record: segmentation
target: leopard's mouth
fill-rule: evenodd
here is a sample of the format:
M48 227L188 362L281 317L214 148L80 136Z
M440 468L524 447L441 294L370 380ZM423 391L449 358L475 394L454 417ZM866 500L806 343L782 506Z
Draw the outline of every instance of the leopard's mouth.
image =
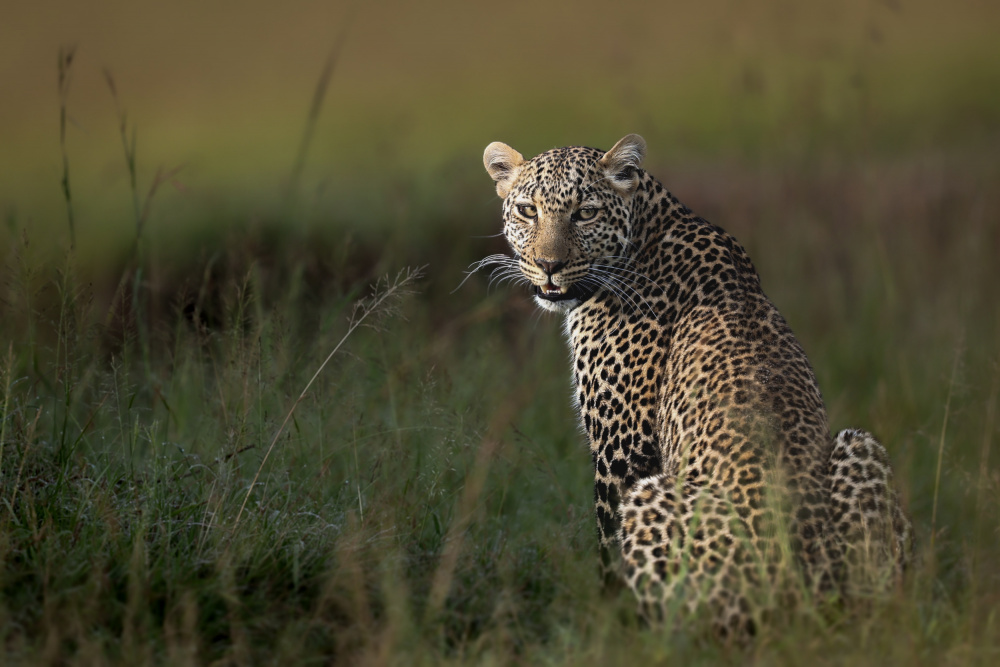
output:
M542 285L535 285L534 288L536 296L547 301L554 302L573 300L583 301L592 296L595 290L582 287L579 283L575 283L569 286L556 286L550 281Z

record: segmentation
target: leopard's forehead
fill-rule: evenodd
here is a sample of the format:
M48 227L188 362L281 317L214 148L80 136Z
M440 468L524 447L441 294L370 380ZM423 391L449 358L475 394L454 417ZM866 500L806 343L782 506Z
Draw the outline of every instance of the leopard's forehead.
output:
M604 151L585 147L574 146L549 150L536 156L522 165L519 176L512 189L516 191L525 188L541 190L540 194L560 195L564 189L577 189L593 182L599 175L597 162L604 155Z

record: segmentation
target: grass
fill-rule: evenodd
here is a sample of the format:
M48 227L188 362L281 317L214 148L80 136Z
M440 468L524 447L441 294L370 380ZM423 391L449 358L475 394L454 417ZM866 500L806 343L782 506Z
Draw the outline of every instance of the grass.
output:
M37 220L10 208L2 238L4 315L0 323L0 619L5 661L16 664L481 663L575 664L658 663L731 664L994 664L998 658L1000 473L995 448L1000 380L1000 196L989 100L941 115L932 138L911 139L876 107L843 118L820 102L760 96L746 103L748 125L734 128L721 100L707 96L682 161L662 159L651 139L649 168L685 203L739 237L815 365L834 428L869 428L887 445L916 528L918 559L902 588L862 609L782 619L743 649L717 645L695 624L668 631L640 627L629 594L604 599L598 590L590 463L570 405L566 353L558 320L538 316L526 295L474 277L453 293L470 261L505 248L497 233L498 207L489 178L457 153L433 156L431 174L390 170L373 184L364 163L326 198L310 198L307 158L330 73L320 79L290 180L236 205L156 191L175 171L144 172L146 133L109 74L128 189L105 233L85 214L89 181L65 135L73 50L59 57L63 217ZM762 149L790 112L793 148ZM625 116L640 117L666 104L641 95ZM731 154L697 142L707 136L740 144ZM523 131L537 143L552 144L542 122ZM417 148L434 138L426 132L410 138ZM427 265L421 277L399 271Z
M536 317L524 294L485 290L485 280L475 278L454 295L465 260L498 248L499 239L459 239L378 327L357 327L350 314L379 276L410 260L434 257L425 247L350 246L317 230L283 232L257 225L207 243L195 258L157 257L157 278L146 280L126 258L118 282L86 276L69 253L60 265L33 264L28 230L7 259L3 355L0 481L0 609L8 658L17 662L398 662L535 662L570 664L634 660L739 663L749 659L776 663L993 662L997 651L998 558L996 513L1000 484L995 462L997 359L997 195L984 186L994 173L940 160L766 173L731 165L671 179L680 197L741 236L816 366L835 426L869 427L888 443L916 526L920 558L904 588L864 613L829 619L800 618L770 629L748 650L717 647L694 628L668 633L638 627L627 595L604 601L597 592L588 459L569 406L564 346L554 319Z

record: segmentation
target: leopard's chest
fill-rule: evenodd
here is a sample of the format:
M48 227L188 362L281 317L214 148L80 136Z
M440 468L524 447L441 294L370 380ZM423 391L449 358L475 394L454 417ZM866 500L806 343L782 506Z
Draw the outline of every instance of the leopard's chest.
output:
M627 488L640 478L661 472L662 460L658 426L660 417L659 392L666 352L667 336L651 321L640 316L624 314L611 303L596 299L570 313L567 329L572 352L574 390L581 421L588 438L598 476L608 478Z

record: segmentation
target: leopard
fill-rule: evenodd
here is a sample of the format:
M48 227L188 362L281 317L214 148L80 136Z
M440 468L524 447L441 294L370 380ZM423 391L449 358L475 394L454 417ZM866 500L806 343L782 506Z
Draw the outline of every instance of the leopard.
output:
M761 280L745 249L729 233L693 213L642 167L647 145L641 135L629 134L607 151L580 146L554 148L527 160L509 145L494 141L484 150L484 164L502 202L503 234L511 252L487 256L473 268L493 267L493 276L526 285L540 308L561 315L570 352L572 399L591 454L601 582L610 592L626 586L635 594L641 619L656 624L704 615L715 634L724 639L753 637L777 610L795 608L803 598L840 599L897 585L912 553L912 524L902 505L887 450L870 432L849 428L833 436L814 370L791 328L762 289Z

